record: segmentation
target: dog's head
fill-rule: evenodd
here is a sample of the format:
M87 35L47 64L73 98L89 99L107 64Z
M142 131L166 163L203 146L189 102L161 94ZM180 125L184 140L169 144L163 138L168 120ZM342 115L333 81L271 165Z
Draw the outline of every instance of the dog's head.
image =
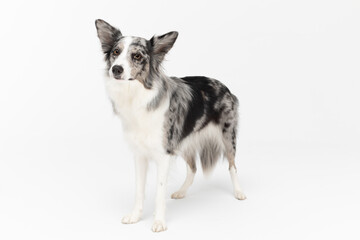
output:
M119 29L112 26L106 22L98 18L95 22L102 49L105 55L105 60L107 63L107 71L110 78L117 81L127 81L138 80L143 84L145 88L151 88L152 84L152 77L159 71L159 67L166 54L172 47L177 38L178 34L177 32L172 32L159 36L155 36L148 40L138 37L129 37L123 36Z

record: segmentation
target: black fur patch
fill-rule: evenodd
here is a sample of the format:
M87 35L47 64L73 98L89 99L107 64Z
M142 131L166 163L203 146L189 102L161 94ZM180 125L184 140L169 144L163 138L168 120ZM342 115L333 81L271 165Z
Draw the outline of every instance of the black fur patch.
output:
M230 93L227 87L222 84L214 86L213 82L216 80L201 76L193 76L189 77L180 78L190 87L192 96L192 100L189 104L188 112L185 118L181 139L182 139L189 135L193 131L197 121L204 116L205 118L201 125L197 130L200 130L212 121L217 124L219 123L219 119L222 112L222 108L218 109L215 108L215 105L221 101L225 93Z

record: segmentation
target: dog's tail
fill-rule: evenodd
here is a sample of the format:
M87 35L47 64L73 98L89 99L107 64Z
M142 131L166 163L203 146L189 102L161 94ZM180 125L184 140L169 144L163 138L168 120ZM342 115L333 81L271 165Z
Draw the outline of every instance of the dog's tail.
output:
M209 174L216 164L222 152L221 147L218 142L214 139L207 139L204 143L203 141L201 148L199 152L200 158L201 163L204 174L207 175Z

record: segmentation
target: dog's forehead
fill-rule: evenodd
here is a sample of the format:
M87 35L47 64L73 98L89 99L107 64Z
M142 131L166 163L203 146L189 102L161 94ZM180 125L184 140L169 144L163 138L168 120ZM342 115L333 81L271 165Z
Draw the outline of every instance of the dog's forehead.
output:
M147 51L148 50L148 46L147 41L146 39L140 37L136 37L126 36L128 37L124 37L120 38L116 45L118 47L122 49L126 48L125 47L129 50L135 49L136 50L143 50Z
M145 47L147 46L147 42L146 39L139 37L132 37L132 40L131 45L136 45L141 47Z

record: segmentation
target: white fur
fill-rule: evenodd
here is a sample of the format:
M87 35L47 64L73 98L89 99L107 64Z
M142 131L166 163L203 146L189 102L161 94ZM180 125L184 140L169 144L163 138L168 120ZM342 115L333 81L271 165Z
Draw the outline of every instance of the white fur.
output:
M246 199L246 197L242 190L240 186L239 181L237 174L236 168L233 166L231 166L230 169L229 169L232 182L233 185L235 198L242 200Z
M136 187L135 204L133 209L131 213L122 219L122 223L126 224L130 224L138 222L140 220L143 208L144 195L145 189L145 184L147 172L148 162L146 158L140 156L136 156L135 159L136 181Z
M122 77L120 77L124 80L129 80L130 77L131 79L131 70L130 65L128 59L128 50L131 43L133 39L131 38L133 37L124 37L123 43L124 41L124 47L121 52L121 53L116 59L113 63L109 71L110 76L113 77L112 68L113 66L118 65L122 66L124 70L123 69Z
M156 96L158 89L156 85L150 90L143 87L143 85L137 80L130 81L122 80L116 80L110 77L106 81L106 89L109 96L114 105L115 111L122 121L125 136L135 154L136 176L136 198L134 207L131 213L123 218L122 223L135 223L140 219L143 206L144 192L144 188L146 176L147 162L151 159L156 162L158 172L156 201L155 218L152 230L156 232L166 230L165 217L165 203L167 179L170 161L172 157L166 154L163 145L163 130L165 113L169 106L169 100L167 97L156 110L148 111L146 106L154 96Z
M150 111L147 110L147 105L156 95L158 91L156 86L152 89L147 89L137 80L128 81L124 80L116 80L112 78L108 78L106 84L106 88L109 96L114 105L115 111L122 121L125 137L129 142L132 150L140 155L145 155L149 156L150 152L164 153L163 142L163 130L165 113L168 108L169 104L168 100L162 102L162 104L156 110Z

